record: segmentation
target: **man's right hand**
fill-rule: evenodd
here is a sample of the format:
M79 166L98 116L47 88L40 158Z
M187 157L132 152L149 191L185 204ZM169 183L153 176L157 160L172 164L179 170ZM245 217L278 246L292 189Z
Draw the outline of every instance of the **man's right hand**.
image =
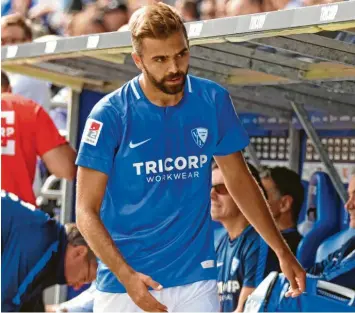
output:
M143 310L149 312L168 312L167 307L156 300L151 294L148 290L149 287L153 288L154 290L159 291L163 288L160 284L156 282L150 277L141 273L133 271L123 279L120 279L122 283L125 287L128 294L131 298L135 304Z

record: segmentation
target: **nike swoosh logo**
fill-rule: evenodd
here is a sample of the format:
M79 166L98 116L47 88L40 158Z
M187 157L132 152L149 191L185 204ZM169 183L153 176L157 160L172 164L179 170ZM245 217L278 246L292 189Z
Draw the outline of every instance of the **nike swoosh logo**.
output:
M217 265L217 267L221 267L224 263L225 262L218 262Z
M142 145L147 142L151 140L151 138L150 138L146 140L135 144L133 142L132 144L132 140L129 144L129 146L132 150L133 149L141 145Z

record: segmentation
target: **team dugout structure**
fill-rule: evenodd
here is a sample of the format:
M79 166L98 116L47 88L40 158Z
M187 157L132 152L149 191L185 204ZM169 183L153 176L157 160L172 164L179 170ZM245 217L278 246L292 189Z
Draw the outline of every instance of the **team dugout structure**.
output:
M355 45L336 40L336 30L355 35L355 1L272 12L186 23L191 49L190 74L215 80L229 89L238 113L256 113L289 121L296 115L325 165L342 200L346 200L346 192L338 174L324 149L307 113L314 111L323 112L337 116L346 115L352 117L350 124L355 126ZM119 87L139 73L130 55L132 49L129 31L108 33L49 40L49 41L1 47L2 66L4 70L32 76L49 81L61 86L68 86L72 89L71 100L68 106L68 138L72 145L76 147L83 131L86 118L94 104L105 94ZM74 197L72 184L64 182L61 221L66 222L73 218ZM296 132L290 127L290 168L297 168L299 147ZM249 146L248 153L257 165L259 164L253 149Z

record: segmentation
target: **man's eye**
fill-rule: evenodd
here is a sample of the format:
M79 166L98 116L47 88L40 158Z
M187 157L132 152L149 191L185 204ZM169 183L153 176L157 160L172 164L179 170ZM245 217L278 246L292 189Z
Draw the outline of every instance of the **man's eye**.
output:
M183 58L181 57L185 56L186 52L183 52L177 55L178 58Z

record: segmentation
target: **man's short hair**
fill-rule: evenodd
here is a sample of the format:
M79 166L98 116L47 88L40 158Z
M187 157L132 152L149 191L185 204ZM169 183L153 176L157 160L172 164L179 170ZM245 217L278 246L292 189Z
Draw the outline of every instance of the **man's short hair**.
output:
M181 17L173 7L160 2L155 4L145 6L133 13L133 14L129 22L129 28L131 32L133 47L136 53L141 54L142 42L143 38L164 39L177 32L182 31L187 41L187 33Z
M1 27L18 26L23 29L25 36L26 39L30 41L33 39L33 36L30 22L23 17L23 16L17 13L14 13L1 18Z
M67 236L68 243L75 247L78 246L84 246L88 248L88 257L90 261L95 260L96 260L96 256L95 255L82 235L79 230L75 223L69 223L65 224L65 229Z
M292 213L294 222L297 222L302 206L304 199L304 188L301 181L301 177L297 173L292 170L285 167L281 167L277 166L272 168L266 168L262 175L263 178L266 178L270 177L273 181L275 183L276 187L282 196L287 195L291 196L293 200L292 205Z
M1 88L4 89L8 89L10 87L10 83L9 79L7 75L4 71L1 71Z

